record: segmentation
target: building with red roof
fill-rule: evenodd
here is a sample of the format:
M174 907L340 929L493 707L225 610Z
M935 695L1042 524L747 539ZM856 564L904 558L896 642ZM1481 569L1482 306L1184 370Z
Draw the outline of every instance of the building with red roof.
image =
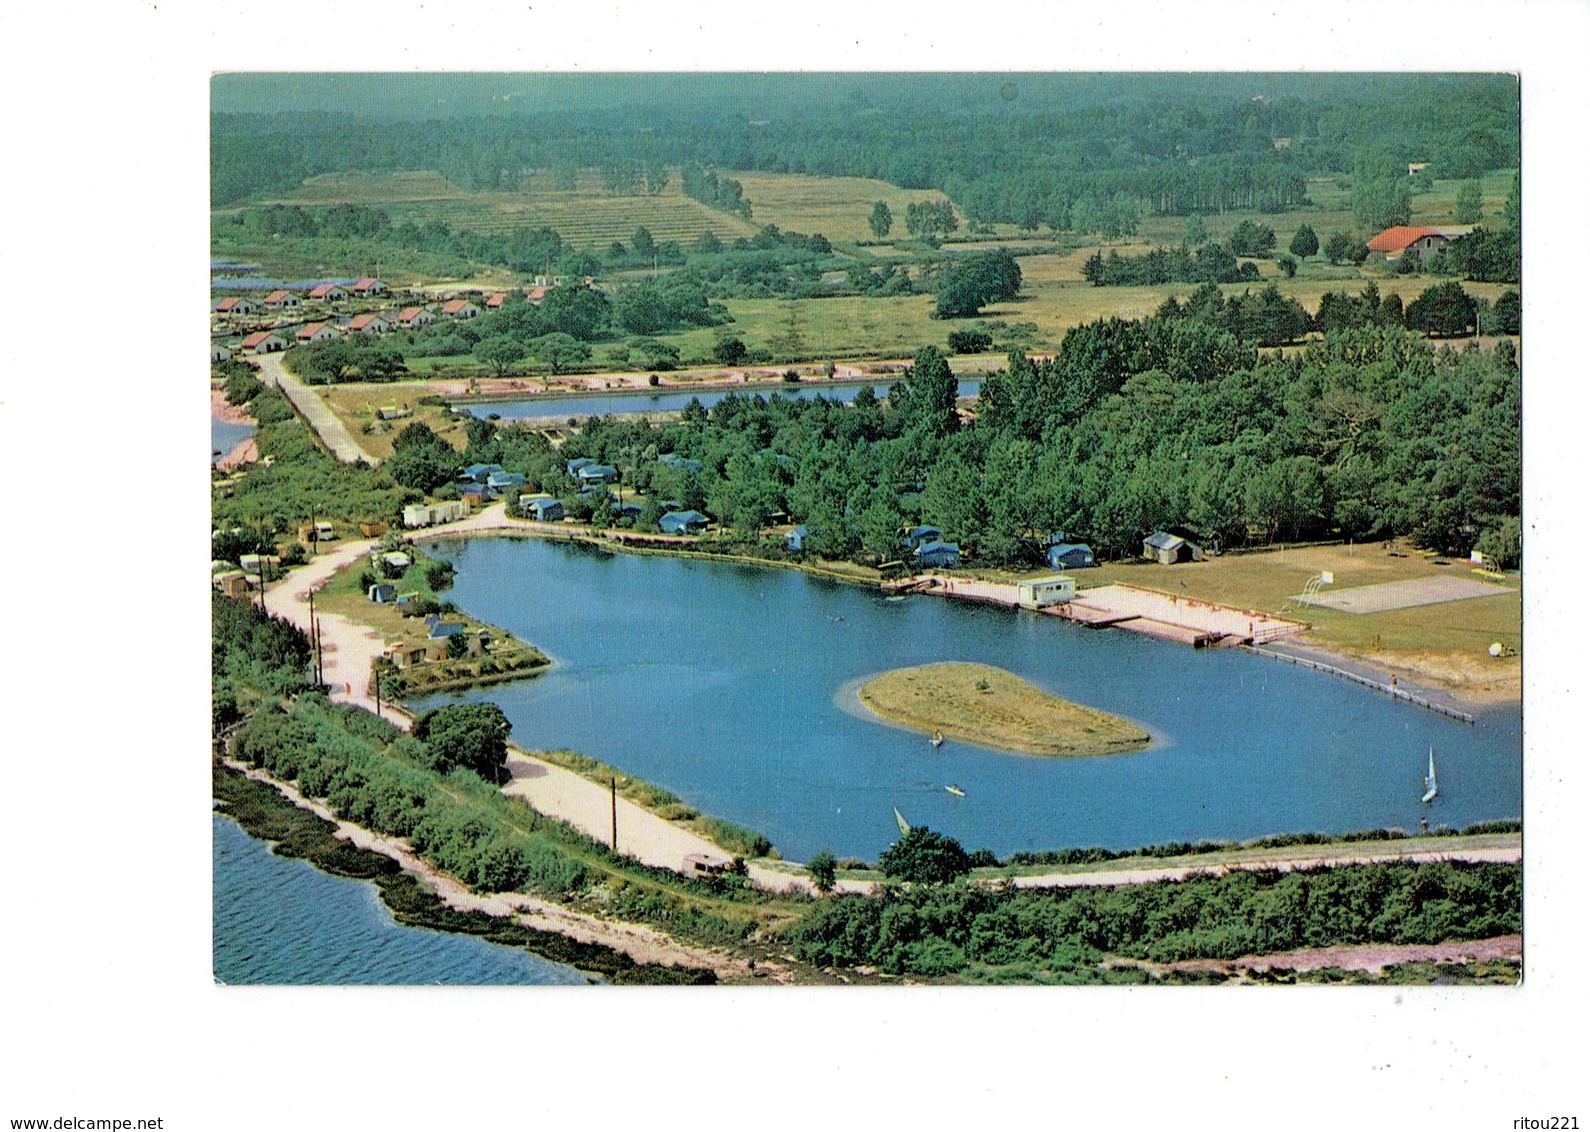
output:
M435 316L426 308L419 306L402 308L397 317L395 322L413 329L418 329L435 321Z
M356 332L370 334L378 334L387 332L392 326L388 321L377 314L360 314L351 319L348 324L348 330Z
M240 349L248 349L260 354L284 350L288 344L276 334L266 331L260 331L249 335L243 339L240 345Z
M299 329L295 336L296 340L301 343L316 343L333 340L340 336L337 330L324 322L306 323Z
M266 295L263 301L267 308L278 309L296 307L300 305L299 299L293 292L285 290L275 290Z
M252 314L258 310L258 304L246 297L228 297L220 300L212 307L215 313L238 315Z
M464 319L474 318L482 313L479 307L465 299L454 299L444 304L440 312L453 318Z
M323 283L315 286L307 293L310 299L333 301L347 298L347 292L341 287L332 283Z
M357 294L367 296L387 293L388 289L385 283L374 277L362 277L351 285L351 291Z
M1452 241L1473 231L1473 226L1441 228L1422 226L1400 225L1387 228L1368 241L1367 247L1373 255L1385 260L1395 260L1408 251L1413 250L1422 262L1447 248Z

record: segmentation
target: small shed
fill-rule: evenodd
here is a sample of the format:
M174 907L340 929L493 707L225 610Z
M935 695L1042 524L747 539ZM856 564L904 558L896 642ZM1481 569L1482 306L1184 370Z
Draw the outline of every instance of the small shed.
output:
M235 570L213 575L212 580L214 587L224 596L232 598L247 598L249 589L249 581L247 576L243 571Z
M806 526L802 525L795 527L784 535L785 546L789 550L798 552L803 550L806 539L810 536L810 532Z
M389 604L395 602L397 594L396 586L390 582L378 582L368 587L367 596L369 601L381 604Z
M958 544L948 543L934 539L920 543L915 549L915 555L918 565L924 567L939 567L952 568L959 565L959 551Z
M1070 601L1075 597L1076 589L1075 579L1065 575L1052 575L1017 582L1018 595L1017 604L1022 608L1035 610Z
M1144 558L1167 565L1180 562L1199 561L1203 556L1201 547L1183 536L1163 531L1156 531L1144 539L1142 553Z
M723 875L733 869L733 860L703 853L695 853L685 856L683 862L683 872L688 875L707 876Z
M664 514L658 521L659 530L666 534L695 534L705 529L708 524L708 518L694 509Z
M1077 569L1095 566L1095 560L1091 548L1083 544L1060 542L1055 542L1048 545L1045 551L1045 557L1050 567L1057 569Z

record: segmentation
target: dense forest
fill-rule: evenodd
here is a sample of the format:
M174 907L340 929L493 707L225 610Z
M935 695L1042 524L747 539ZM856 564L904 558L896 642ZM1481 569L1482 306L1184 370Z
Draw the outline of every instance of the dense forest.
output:
M211 154L212 202L227 206L291 189L307 177L329 172L434 169L467 190L513 191L530 170L598 169L613 191L655 190L669 166L690 169L690 195L730 212L744 210L735 182L714 180L717 169L874 177L907 188L937 188L953 199L973 225L1002 223L1108 233L1133 230L1136 216L1284 210L1305 204L1309 176L1353 173L1356 211L1365 227L1394 222L1403 203L1397 187L1409 162L1427 162L1432 177L1465 179L1519 164L1519 99L1516 79L1505 75L1289 75L1093 76L1077 75L715 76L646 76L478 76L439 113L426 85L460 82L460 77L320 76L321 90L310 92L314 76L221 76L215 83Z

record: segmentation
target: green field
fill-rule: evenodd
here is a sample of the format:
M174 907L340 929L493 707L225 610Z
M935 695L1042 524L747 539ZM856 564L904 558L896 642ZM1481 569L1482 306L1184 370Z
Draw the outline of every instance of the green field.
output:
M906 210L911 203L944 200L943 194L935 190L907 190L879 180L847 177L827 177L757 172L735 172L727 175L740 182L753 207L753 219L758 225L772 223L784 230L809 234L820 233L835 242L850 243L874 239L867 221L875 202L883 200L893 215L892 239L906 238Z

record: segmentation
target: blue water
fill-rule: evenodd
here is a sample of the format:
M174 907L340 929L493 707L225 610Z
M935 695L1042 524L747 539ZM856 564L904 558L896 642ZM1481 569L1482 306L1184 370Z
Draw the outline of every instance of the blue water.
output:
M463 698L500 703L523 746L576 749L666 787L700 810L762 831L787 856L802 860L820 847L872 859L898 835L892 812L1003 856L1014 850L1094 845L1127 848L1172 839L1245 838L1286 831L1335 832L1389 826L1416 829L1420 817L1454 826L1521 814L1521 717L1517 707L1487 710L1470 726L1327 676L1233 650L1199 650L1118 630L1089 630L1055 618L921 596L889 601L874 591L792 571L665 557L616 555L576 545L502 539L452 542L444 548L460 570L449 598L476 616L503 626L547 651L557 664L541 678L418 701L420 709ZM843 686L884 669L947 660L996 664L1063 697L1138 720L1157 738L1145 752L1085 759L1043 759L951 742L936 752L921 735L867 719ZM1430 808L1419 804L1428 748L1434 745L1442 792ZM952 782L967 791L960 799L943 789Z
M473 937L398 925L384 904L374 883L324 874L302 860L276 856L265 843L249 836L232 820L217 814L213 816L213 958L215 979L226 984L449 984L453 985L522 984L554 985L587 983L591 979L573 968Z
M228 454L238 443L254 434L256 427L252 422L231 423L212 416L211 421L212 461ZM221 456L216 456L217 451Z
M453 406L483 418L492 412L504 418L537 417L583 417L616 413L639 413L683 410L693 397L708 409L733 391L742 396L753 395L808 399L820 394L831 400L851 402L865 383L836 383L823 385L805 384L769 385L749 390L724 390L695 392L629 393L596 393L584 395L501 402L475 402ZM960 381L960 396L976 396L982 386L980 378ZM891 382L873 384L874 393L880 398L886 397Z

